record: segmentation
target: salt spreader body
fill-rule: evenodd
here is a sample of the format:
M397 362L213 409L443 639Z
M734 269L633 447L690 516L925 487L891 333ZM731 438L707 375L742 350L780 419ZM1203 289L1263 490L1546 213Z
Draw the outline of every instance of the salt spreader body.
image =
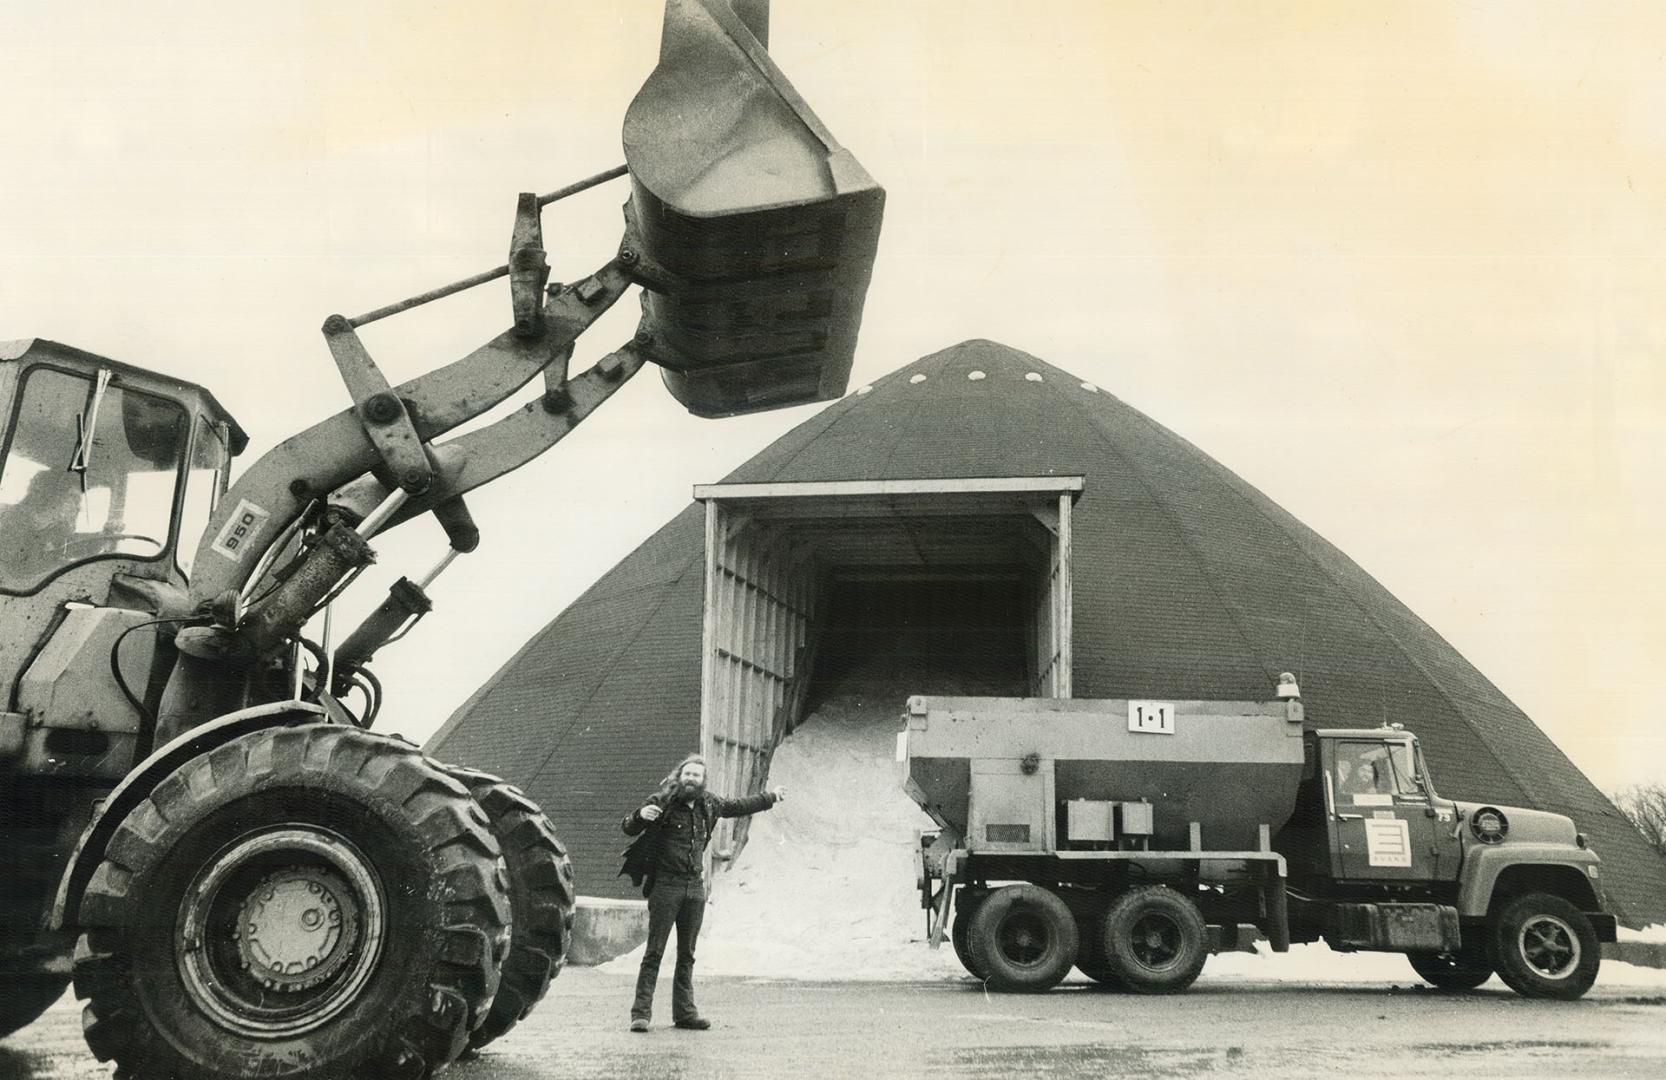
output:
M947 935L967 969L997 989L1035 991L1055 986L1074 966L1095 980L1137 993L1177 992L1193 983L1211 952L1248 948L1263 935L1276 953L1321 938L1340 951L1402 951L1420 976L1441 989L1472 989L1495 973L1525 996L1570 999L1582 995L1596 979L1600 943L1615 940L1615 918L1604 910L1598 857L1568 817L1533 810L1456 802L1438 796L1416 737L1401 727L1308 729L1294 680L1286 675L1271 702L913 697L899 741L907 791L941 828L922 837L917 880L934 948Z

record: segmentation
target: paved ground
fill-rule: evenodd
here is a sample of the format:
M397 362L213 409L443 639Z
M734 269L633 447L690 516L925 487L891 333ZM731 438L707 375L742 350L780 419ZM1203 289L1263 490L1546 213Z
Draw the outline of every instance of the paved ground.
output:
M579 968L562 974L550 999L516 1032L446 1074L454 1080L806 1077L1156 1078L1225 1075L1284 1077L1509 1078L1666 1077L1666 995L1604 986L1573 1005L1525 1001L1499 988L1446 996L1405 983L1371 987L1204 981L1183 997L1137 998L1071 985L1042 996L987 995L974 983L898 984L796 983L714 978L700 983L701 1005L718 1024L710 1033L685 1032L659 1025L645 1037L626 1031L629 979ZM0 1044L0 1079L106 1078L80 1042L78 1008L66 998L33 1027Z

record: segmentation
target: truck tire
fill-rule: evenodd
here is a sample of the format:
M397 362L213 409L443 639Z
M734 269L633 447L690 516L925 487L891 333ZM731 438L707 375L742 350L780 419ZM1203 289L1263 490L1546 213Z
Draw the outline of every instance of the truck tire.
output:
M510 935L507 872L484 815L466 790L411 744L331 723L250 732L190 761L160 783L118 826L81 903L74 975L77 996L86 999L83 1030L94 1056L117 1064L117 1076L218 1080L257 1075L271 1080L353 1076L424 1078L464 1050L471 1019L483 1014L495 994Z
M0 991L0 1038L5 1038L30 1024L60 999L70 982L69 976L53 974L16 975L6 980L5 990Z
M1104 952L1101 927L1108 906L1101 891L1067 890L1064 897L1076 920L1079 946L1075 967L1086 977L1113 990L1122 989L1121 983L1109 966Z
M1179 993L1191 985L1200 973L1208 955L1208 928L1195 903L1167 886L1155 885L1135 887L1111 903L1102 923L1101 940L1106 966L1120 988L1134 993L1147 994Z
M969 947L975 962L986 974L986 984L993 989L1010 992L1041 992L1054 987L1067 975L1075 961L1079 942L1075 921L1064 901L1052 892L1030 883L1001 887L991 892L978 906L968 926Z
M988 894L984 892L970 892L962 888L956 898L955 909L951 925L950 939L957 957L969 973L981 981L987 981L988 973L981 965L970 945L970 930L976 911Z
M1109 962L1104 950L1098 923L1083 923L1079 928L1080 947L1075 967L1086 977L1112 990L1126 990L1127 988Z
M1494 972L1485 941L1472 935L1459 949L1449 953L1413 952L1405 954L1411 966L1422 979L1439 989L1455 991L1475 989L1490 979Z
M1489 957L1499 976L1516 992L1526 997L1571 1000L1582 996L1594 983L1600 964L1600 947L1590 922L1571 902L1553 894L1531 893L1508 902L1496 915L1489 929Z
M512 934L499 988L485 1017L469 1036L469 1049L477 1050L503 1035L531 1013L564 965L570 943L575 901L574 874L566 852L541 808L518 788L492 775L461 767L448 767L447 772L466 786L485 813L489 826L501 849L507 867L512 916Z

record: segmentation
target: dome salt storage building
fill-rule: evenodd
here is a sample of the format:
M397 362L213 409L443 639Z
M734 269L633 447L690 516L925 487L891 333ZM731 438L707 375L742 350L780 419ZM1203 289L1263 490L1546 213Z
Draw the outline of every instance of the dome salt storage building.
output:
M719 791L761 786L774 746L823 701L857 698L902 709L909 693L1050 694L1090 698L1267 699L1280 671L1298 664L1310 725L1343 726L1400 722L1420 736L1442 795L1541 808L1573 816L1602 857L1608 898L1628 924L1666 920L1666 864L1519 708L1430 628L1341 552L1196 447L1094 386L1025 354L989 341L968 341L927 357L838 401L775 442L665 525L534 637L454 714L429 745L433 753L503 774L541 801L569 844L586 895L631 896L618 870L619 818L687 747L705 744Z

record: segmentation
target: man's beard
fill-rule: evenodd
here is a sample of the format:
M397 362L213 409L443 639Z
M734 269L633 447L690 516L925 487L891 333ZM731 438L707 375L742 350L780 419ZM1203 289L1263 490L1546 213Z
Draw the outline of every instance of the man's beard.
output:
M682 796L687 797L691 797L700 793L704 787L704 783L687 780L679 781L679 791Z

